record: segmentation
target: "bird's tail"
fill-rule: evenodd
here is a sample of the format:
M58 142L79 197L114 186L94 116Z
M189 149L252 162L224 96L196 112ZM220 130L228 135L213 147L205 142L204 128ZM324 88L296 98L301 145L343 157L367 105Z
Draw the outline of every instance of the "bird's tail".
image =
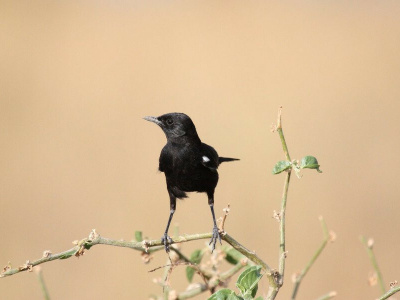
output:
M221 164L223 162L227 162L239 160L241 159L233 158L223 157L219 157L219 164Z

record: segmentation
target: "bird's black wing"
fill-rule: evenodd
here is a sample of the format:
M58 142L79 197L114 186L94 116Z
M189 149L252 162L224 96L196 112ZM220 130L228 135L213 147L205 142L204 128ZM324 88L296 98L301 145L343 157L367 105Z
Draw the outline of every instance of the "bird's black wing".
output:
M169 144L165 145L161 152L159 160L159 171L166 173L167 173L172 170L173 164L173 159L172 154L170 150L170 146L169 148L168 145Z
M219 159L218 154L214 148L206 144L202 143L201 146L201 156L202 164L206 167L212 170L216 170L218 167L219 163Z

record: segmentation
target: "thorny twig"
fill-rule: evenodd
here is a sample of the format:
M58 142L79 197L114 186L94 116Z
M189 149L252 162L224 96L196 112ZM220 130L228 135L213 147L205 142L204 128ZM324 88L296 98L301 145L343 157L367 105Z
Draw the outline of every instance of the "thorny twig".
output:
M73 256L79 257L92 247L96 245L105 245L130 248L138 251L151 253L151 252L163 249L162 243L160 239L156 240L145 240L141 242L133 241L116 240L102 237L94 230L90 233L89 237L75 242L76 246L68 250L59 253L42 255L43 257L34 261L28 261L23 265L17 268L13 268L9 265L6 266L0 274L0 277L10 276L20 272L32 270L32 268L40 264L60 259L67 259ZM225 241L248 258L248 259L261 266L267 272L267 276L271 276L271 268L260 258L256 254L256 253L249 250L234 239L227 233L221 237ZM211 239L212 233L208 233L181 235L172 239L172 244L181 243L195 240L206 239Z
M50 297L44 280L43 273L40 266L35 269L35 273L37 274L38 280L40 284L42 290L43 296L45 300L50 300Z
M291 175L291 168L286 173L284 187L281 204L281 209L279 213L280 229L280 241L279 264L279 271L275 273L275 277L273 281L270 280L270 285L267 297L267 299L275 299L276 296L280 288L283 284L284 273L285 269L285 263L287 255L285 234L286 232L285 228L286 222L285 215L286 217L286 207L288 191ZM281 142L284 154L288 162L291 160L286 142L283 132L282 125L282 105L279 109L278 114L277 125L273 127L273 131L277 131L279 135Z
M305 267L301 272L301 273L296 276L295 275L294 281L295 285L292 294L292 298L290 299L294 300L295 299L302 280L305 276L311 267L322 252L326 246L328 242L333 242L335 239L335 233L331 232L329 232L326 224L322 216L320 216L319 219L321 223L324 237L322 242L320 246L314 254L308 263ZM323 299L329 299L333 297L333 296L329 294L324 297L326 297L330 295L329 298L323 298L324 296L322 298Z
M226 231L225 230L224 228L227 217L229 215L230 209L230 204L228 203L227 207L223 209L224 213L224 215L221 222L220 229L220 230L222 233Z
M336 296L337 296L337 292L336 291L332 291L318 298L317 300L328 300Z
M243 261L245 262L240 262L233 266L232 268L225 272L220 274L217 278L213 279L210 280L207 286L205 284L201 284L196 287L180 293L178 294L176 299L186 299L191 298L205 291L214 289L233 276L245 266L247 265L247 262Z
M378 300L385 300L389 298L391 296L395 294L400 291L400 285L399 287L393 288L388 291L388 292L381 296Z
M168 269L168 273L165 279L165 285L168 286L169 286L169 282L170 276L171 275L174 268L181 265L189 266L195 269L197 273L201 276L205 284L205 285L209 286L208 285L207 279L198 265L193 263L189 261L177 261L179 262L172 263L158 267L148 271L149 272L153 272L166 267L171 267Z
M273 300L276 296L283 285L284 281L285 269L285 265L287 256L286 245L286 210L288 191L290 181L291 177L292 166L286 170L286 173L283 191L281 203L281 210L278 212L274 211L274 217L280 224L280 240L279 263L279 268L274 277L274 281L270 280L270 284L267 296L266 298L269 300ZM282 105L278 112L277 124L272 126L272 132L278 132L286 161L292 163L292 162L284 135L282 127ZM307 268L306 272L309 270Z
M386 291L385 285L383 279L383 277L376 259L375 255L373 251L374 240L371 238L367 240L364 236L361 236L360 239L361 241L364 245L368 255L374 268L380 287L382 293L384 294Z

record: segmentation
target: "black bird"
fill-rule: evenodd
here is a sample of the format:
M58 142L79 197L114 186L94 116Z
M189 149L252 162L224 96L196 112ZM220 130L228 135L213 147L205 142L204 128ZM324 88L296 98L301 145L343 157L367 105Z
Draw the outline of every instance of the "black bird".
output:
M170 214L165 232L161 240L164 245L167 252L169 252L169 245L172 241L168 234L168 230L174 213L176 209L176 198L181 199L187 197L186 192L203 192L207 193L209 206L210 206L214 224L212 237L209 244L212 245L212 252L214 249L218 238L221 244L221 239L216 222L213 205L214 205L214 192L219 178L217 170L218 166L223 162L238 160L234 158L219 157L214 148L202 142L198 136L195 126L190 117L182 113L169 113L156 117L148 116L143 119L159 125L164 132L167 138L167 143L162 150L159 159L159 170L165 173L168 193L170 198Z

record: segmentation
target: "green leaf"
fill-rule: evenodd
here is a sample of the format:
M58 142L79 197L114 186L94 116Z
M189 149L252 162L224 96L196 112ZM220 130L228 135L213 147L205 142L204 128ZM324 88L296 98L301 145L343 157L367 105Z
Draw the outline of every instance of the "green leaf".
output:
M234 293L230 295L229 295L227 299L228 300L244 300L242 297L238 296Z
M222 289L218 291L209 297L208 300L239 300L243 299L235 294L235 292L231 290L226 288L227 289Z
M190 261L194 264L198 264L200 263L203 256L203 252L199 249L197 250L196 250L191 254ZM192 267L188 266L187 268L186 266L186 275L189 282L192 282L194 274L196 270Z
M244 296L244 298L242 299L247 300L254 300L255 293L254 292L254 296L250 293L252 292L247 292Z
M316 158L312 156L306 156L304 157L303 157L300 164L300 168L302 169L307 168L312 169L316 169L319 173L323 173L322 172L319 168L320 166Z
M254 299L255 300L263 300L263 298L264 297L260 296Z
M200 263L203 256L203 254L202 250L198 249L194 251L191 255L190 260L191 262L196 264Z
M260 272L262 267L258 266L251 266L244 271L242 272L237 281L236 286L238 287L245 299L249 299L254 298L257 292L258 287L258 283L262 276Z
M273 169L272 173L274 174L278 174L290 168L291 166L291 162L287 161L281 161L277 162Z
M140 231L135 231L135 239L137 242L141 242L143 241L142 232Z
M192 282L195 271L195 269L189 266L187 267L186 268L186 276L187 278L189 283L191 283Z
M234 265L241 261L245 256L232 247L228 246L224 246L222 249L222 251L226 254L225 259L228 262Z
M246 290L245 287L238 283L236 283L237 288L239 289L242 295L245 294Z

